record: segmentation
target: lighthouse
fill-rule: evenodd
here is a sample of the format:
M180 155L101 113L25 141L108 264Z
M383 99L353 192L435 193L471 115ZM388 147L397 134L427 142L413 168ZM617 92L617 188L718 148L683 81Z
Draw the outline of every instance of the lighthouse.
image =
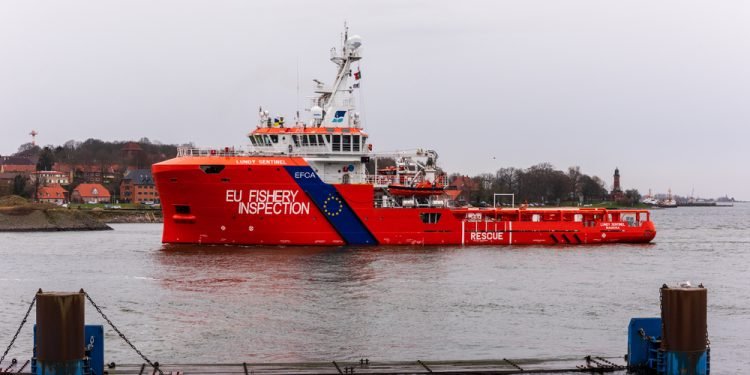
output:
M610 194L612 200L616 201L620 200L624 198L624 195L621 188L620 181L620 177L619 168L616 167L613 177L613 187Z

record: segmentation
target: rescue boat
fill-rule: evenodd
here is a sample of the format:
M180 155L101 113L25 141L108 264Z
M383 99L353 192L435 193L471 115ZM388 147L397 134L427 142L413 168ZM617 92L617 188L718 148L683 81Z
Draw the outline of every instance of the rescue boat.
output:
M175 158L153 165L152 170L161 199L164 218L162 242L169 243L265 245L514 245L531 244L552 245L612 243L647 243L655 237L656 231L648 210L613 210L597 208L457 207L446 193L445 175L437 165L438 154L429 148L375 154L355 105L360 82L361 38L346 31L342 47L334 50L331 60L338 69L332 86L316 80L315 97L311 98L308 122L298 117L290 124L260 108L258 125L249 134L247 149L221 148L208 149L180 148Z

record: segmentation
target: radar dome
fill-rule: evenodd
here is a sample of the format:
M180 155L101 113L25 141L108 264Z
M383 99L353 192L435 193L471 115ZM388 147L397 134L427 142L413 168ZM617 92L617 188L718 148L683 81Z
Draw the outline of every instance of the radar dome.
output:
M323 110L321 107L317 106L314 106L310 109L313 119L322 119L323 115Z
M362 38L358 35L353 35L347 39L347 45L353 49L358 49L362 44Z

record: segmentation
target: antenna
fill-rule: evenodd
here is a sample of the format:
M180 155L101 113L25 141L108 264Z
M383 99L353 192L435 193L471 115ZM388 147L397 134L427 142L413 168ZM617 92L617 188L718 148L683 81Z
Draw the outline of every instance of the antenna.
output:
M348 38L348 26L346 20L344 22L344 27L345 29L342 42L342 45L346 45L345 44Z
M32 136L32 146L34 146L36 145L35 140L36 135L39 133L34 130L33 130L28 134Z
M300 93L300 83L299 85L300 79L299 58L298 56L297 61L297 69L296 96L296 125L298 125L300 118L299 114L300 110L300 99L299 101Z

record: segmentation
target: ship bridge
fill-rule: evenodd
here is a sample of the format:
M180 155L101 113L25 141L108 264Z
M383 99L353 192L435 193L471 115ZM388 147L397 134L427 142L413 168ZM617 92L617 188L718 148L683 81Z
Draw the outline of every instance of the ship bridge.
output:
M259 153L283 155L318 156L367 156L372 147L367 143L368 135L362 130L358 128L340 128L320 127L316 128L296 127L289 128L279 127L258 128L249 134L252 150Z

